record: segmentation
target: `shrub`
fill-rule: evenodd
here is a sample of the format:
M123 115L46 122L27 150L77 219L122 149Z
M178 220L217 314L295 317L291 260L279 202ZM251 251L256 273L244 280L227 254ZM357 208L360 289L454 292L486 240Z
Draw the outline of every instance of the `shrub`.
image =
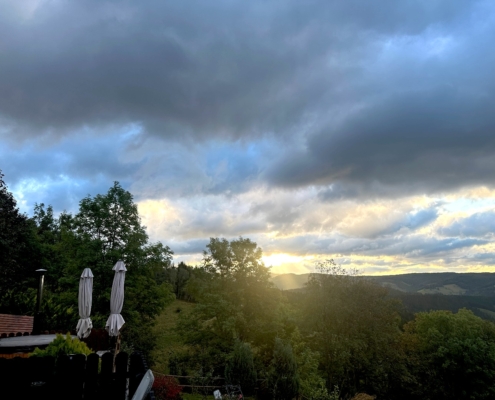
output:
M55 339L43 350L36 348L30 356L37 357L53 356L55 358L61 355L72 354L81 354L88 355L92 353L92 352L85 343L76 338L73 339L68 332L65 337L61 334L57 334Z
M165 376L156 376L153 385L153 389L157 400L177 400L181 399L181 393L182 389L178 382L176 378Z
M249 344L240 341L236 341L233 353L231 354L229 359L225 368L225 378L227 383L233 385L239 385L242 387L244 394L249 395L253 394L256 383L257 375L254 365L252 352Z
M308 390L303 398L310 400L340 400L340 394L338 386L335 386L330 394L324 384L320 384L319 386L316 386ZM359 397L358 399L357 397L350 400L366 400L369 398L363 398Z
M276 337L274 350L269 372L268 375L268 385L272 388L273 394L273 399L278 400L290 400L297 396L299 391L299 378L297 370L297 364L292 351L292 347L288 343L286 344L280 339Z

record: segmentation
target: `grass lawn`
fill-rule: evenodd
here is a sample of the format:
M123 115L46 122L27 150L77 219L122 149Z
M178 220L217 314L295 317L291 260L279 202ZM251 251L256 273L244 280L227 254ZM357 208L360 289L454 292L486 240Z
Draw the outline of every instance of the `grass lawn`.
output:
M175 300L157 317L154 331L157 335L157 346L153 353L153 357L155 361L153 368L154 371L165 374L169 374L168 361L171 353L182 350L184 346L179 335L174 330L180 314L190 312L193 308L195 304L179 300Z
M179 335L174 330L180 315L184 313L189 313L194 308L194 304L179 300L175 300L157 317L154 329L157 335L157 346L153 353L155 364L152 369L158 373L169 374L168 361L171 353L181 350L185 348ZM214 400L213 393L205 397L198 393L182 393L183 400ZM245 400L253 400L253 398L246 397ZM180 308L180 312L176 311ZM225 392L221 390L222 394Z

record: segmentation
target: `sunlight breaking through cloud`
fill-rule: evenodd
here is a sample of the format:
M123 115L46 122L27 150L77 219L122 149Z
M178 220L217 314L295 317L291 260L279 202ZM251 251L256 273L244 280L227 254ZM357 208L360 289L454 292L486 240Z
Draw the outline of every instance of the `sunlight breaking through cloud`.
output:
M265 250L265 261L275 271L311 271L315 260L330 258L372 274L424 271L491 271L495 262L494 240L495 190L495 116L493 112L495 52L491 39L495 32L495 5L484 1L447 1L408 3L387 1L334 3L316 1L303 5L298 1L190 3L145 1L118 5L109 1L49 2L28 0L15 3L0 0L0 39L1 62L0 67L0 167L23 212L31 214L35 203L52 204L56 212L76 211L82 197L103 193L117 180L133 194L150 238L170 246L176 253L175 261L201 262L201 253L210 237L250 237Z

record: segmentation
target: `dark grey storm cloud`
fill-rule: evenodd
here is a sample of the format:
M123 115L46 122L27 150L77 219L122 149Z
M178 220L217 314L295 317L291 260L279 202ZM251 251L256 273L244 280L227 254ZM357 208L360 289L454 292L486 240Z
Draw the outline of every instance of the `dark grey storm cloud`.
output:
M196 167L205 170L206 183L187 190L214 194L247 189L240 181L288 187L329 186L320 196L325 199L449 190L458 186L493 183L495 160L494 78L495 54L492 44L494 7L486 1L380 1L352 0L344 2L310 1L191 1L103 1L83 0L75 2L0 2L0 135L11 144L42 136L53 143L88 128L93 132L123 131L130 123L140 127L145 137L162 140L166 148L170 142L231 143L271 140L280 149L276 157L266 157L267 153L237 154L243 165L227 159L224 175L204 154L212 147L208 145L194 154L205 160ZM109 162L116 153L106 159L99 149L73 150L58 155L77 154L75 176L98 174L130 181L133 168L142 168L133 174L161 187L147 172L167 164L161 159L143 156L128 164L119 159ZM163 191L151 195L157 197L178 182L163 179ZM56 175L57 167L45 162L46 175ZM181 178L189 175L179 168Z
M367 107L352 115L339 126L329 127L309 139L307 148L282 159L273 169L271 177L275 182L286 185L305 185L313 183L325 183L340 182L342 194L330 187L323 198L370 193L378 190L385 194L391 185L402 192L415 191L440 191L466 184L494 184L495 158L495 116L491 111L495 104L494 93L469 93L473 88L462 89L444 86L409 91L392 95Z
M28 17L22 17L4 7L2 36L10 39L2 43L2 57L0 89L3 94L0 104L0 114L17 135L51 131L60 134L83 125L97 126L133 122L141 122L150 133L167 136L181 135L237 137L241 135L285 131L301 119L309 99L313 103L325 90L317 79L305 76L309 68L322 62L320 53L328 51L322 37L328 37L327 25L320 22L311 27L317 4L309 4L307 8L297 4L228 2L144 2L140 3L83 1L76 3L43 3ZM328 38L342 47L346 44L338 38Z

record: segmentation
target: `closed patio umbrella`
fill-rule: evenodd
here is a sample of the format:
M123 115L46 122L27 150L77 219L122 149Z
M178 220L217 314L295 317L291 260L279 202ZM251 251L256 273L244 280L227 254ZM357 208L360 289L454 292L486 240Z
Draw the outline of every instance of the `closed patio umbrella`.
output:
M92 303L93 275L91 269L85 267L80 278L79 288L78 303L80 319L79 320L76 328L77 332L77 335L80 339L88 337L90 335L92 327L92 322L90 318Z
M120 330L125 322L123 318L120 314L122 310L124 299L124 285L126 268L123 261L118 261L113 268L115 272L111 293L110 306L111 313L106 323L106 328L110 336L118 336Z

